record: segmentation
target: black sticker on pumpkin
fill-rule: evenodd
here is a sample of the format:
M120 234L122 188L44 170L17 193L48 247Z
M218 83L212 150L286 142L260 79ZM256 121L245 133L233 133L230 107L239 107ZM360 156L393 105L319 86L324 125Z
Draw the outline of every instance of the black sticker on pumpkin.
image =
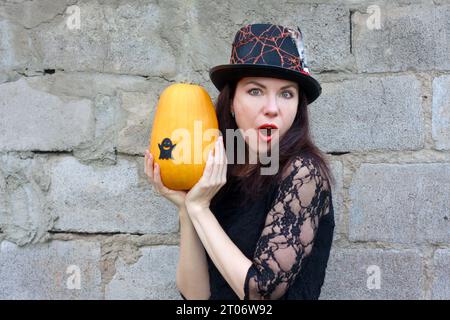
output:
M158 143L158 148L159 146L160 152L159 159L173 159L172 156L172 151L176 144L172 144L172 141L168 138L164 138L161 144Z

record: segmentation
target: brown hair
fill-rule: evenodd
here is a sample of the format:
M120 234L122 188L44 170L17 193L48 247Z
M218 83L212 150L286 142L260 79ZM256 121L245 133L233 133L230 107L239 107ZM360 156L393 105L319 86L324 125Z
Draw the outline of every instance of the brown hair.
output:
M227 171L227 184L221 189L219 193L223 192L228 189L233 182L237 182L241 192L246 199L254 200L261 195L270 184L277 182L281 182L282 175L284 171L294 159L297 155L302 155L302 157L311 159L318 164L329 183L334 185L335 180L328 163L322 151L315 146L310 135L308 113L306 96L299 89L299 101L296 115L292 125L279 142L279 169L276 175L260 175L261 162L251 165L246 162L245 164L239 164L234 161L228 164ZM226 147L226 129L238 129L235 119L231 115L231 104L234 97L237 85L237 81L227 83L218 96L215 104L220 130L224 140L224 144ZM246 160L248 157L248 147L245 143L246 153ZM233 144L235 146L234 155L236 155L237 145Z

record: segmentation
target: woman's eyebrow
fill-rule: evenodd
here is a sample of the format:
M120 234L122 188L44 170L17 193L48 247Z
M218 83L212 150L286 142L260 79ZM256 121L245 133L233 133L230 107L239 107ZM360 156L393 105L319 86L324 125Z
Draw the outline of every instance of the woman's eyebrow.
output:
M267 89L265 88L267 87L262 84L252 80L251 80L247 82L246 81L246 85L251 84L251 83L259 86L265 89ZM296 88L294 84L291 84L284 86L279 89L287 89L285 88L291 87Z

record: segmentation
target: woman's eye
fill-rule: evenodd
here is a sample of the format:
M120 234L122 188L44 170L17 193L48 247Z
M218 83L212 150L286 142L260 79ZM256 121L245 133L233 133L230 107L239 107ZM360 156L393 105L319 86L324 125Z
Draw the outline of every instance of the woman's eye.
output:
M260 92L260 89L254 88L252 90L251 88L248 92L252 95L257 95L252 93L256 92Z
M290 91L284 91L283 94L285 98L289 98L293 97L293 93ZM284 95L287 93L289 95Z
M257 88L253 88L249 90L248 93L252 95L258 95L260 92L261 94L261 90ZM288 98L288 99L293 97L295 95L290 91L285 91L282 93L283 97Z

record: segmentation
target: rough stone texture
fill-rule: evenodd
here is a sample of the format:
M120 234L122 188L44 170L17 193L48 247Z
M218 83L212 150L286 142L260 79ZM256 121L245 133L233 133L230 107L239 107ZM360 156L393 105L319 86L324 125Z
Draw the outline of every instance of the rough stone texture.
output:
M361 72L391 72L411 70L450 70L450 5L435 6L428 4L413 4L400 6L393 3L385 3L380 6L381 29L369 28L366 22L371 14L367 13L367 3L352 15L352 51L355 55L357 68Z
M137 166L144 166L142 157L136 162L127 160L119 157L117 165L100 167L82 164L72 157L62 157L53 161L51 169L51 184L49 196L53 213L59 217L53 230L62 231L91 232L164 233L176 232L178 228L178 213L175 206L161 196L155 194L148 182L141 185L139 177L140 172Z
M343 223L342 219L344 207L343 204L343 166L341 162L337 161L331 161L331 169L333 174L336 181L336 185L332 188L333 208L334 208L335 224L334 240L340 239L340 233L344 233L343 227Z
M32 245L21 248L10 242L4 241L0 243L0 299L102 299L101 285L101 278L99 266L100 256L100 246L96 243L77 240L69 242L61 241L53 241L49 243ZM78 275L77 271L79 271L80 285L78 290L75 279ZM79 270L73 269L69 266L77 266Z
M32 57L31 49L29 45L28 36L26 32L19 26L1 17L1 11L2 7L0 5L0 71L4 70L8 70L24 67Z
M218 93L208 76L211 67L230 62L230 44L239 28L249 23L266 22L301 28L304 34L307 62L313 75L322 85L322 94L309 109L313 139L321 150L332 155L331 167L337 181L332 191L336 225L334 248L322 298L367 299L449 299L449 181L450 147L449 84L450 4L448 0L391 2L306 0L301 2L260 0L215 2L203 0L136 0L72 0L52 1L0 0L0 244L0 296L42 298L106 298L181 299L175 287L178 217L175 207L153 191L144 173L143 151L147 146L156 105L161 91L174 81L203 85L215 101ZM66 268L73 253L89 280L81 290L69 291L59 285L67 280ZM367 268L379 264L382 274L381 290L367 290ZM381 11L381 30L369 30L366 23L370 5L378 5ZM80 29L71 29L69 9L72 4L80 8ZM102 239L101 253L98 245L87 240Z
M432 136L438 150L450 150L450 75L437 77L433 81L433 94L432 117Z
M353 241L383 241L408 244L428 242L437 243L450 243L450 199L448 190L450 190L450 164L435 164L363 164L354 176L349 192L351 200L349 238Z
M166 20L167 16L174 20L179 15L175 5L166 1L160 3L154 2L139 1L132 4L125 1L103 2L90 1L77 4L80 9L80 29L69 28L66 20L62 15L49 22L31 30L31 37L34 45L41 56L44 68L61 69L71 71L75 70L96 71L116 73L167 76L170 77L176 74L177 58L171 46L172 39L168 39L161 36L163 28L173 28ZM164 10L172 15L163 15Z
M450 298L450 249L439 249L435 251L434 260L434 270L435 274L432 289L432 299L436 299L449 300Z
M6 239L19 245L44 241L48 238L47 232L53 225L55 218L51 213L45 198L45 193L48 189L50 184L47 165L45 156L25 159L11 155L0 155L0 227Z
M0 73L0 84L8 81L9 77L6 73Z
M122 127L118 136L118 151L123 153L143 155L145 150L149 147L149 140L155 112L159 97L159 95L154 93L146 93L122 92L120 96L122 104L121 105L123 114L125 112L126 123Z
M77 146L74 150L74 154L77 158L87 161L95 159L112 162L116 161L116 152L137 155L143 155L144 151L148 146L150 133L153 122L153 118L160 94L169 84L166 80L155 79L151 82L142 77L117 75L83 74L76 72L70 72L30 78L29 83L33 88L54 95L69 95L91 99L93 103L95 122L95 131L94 138Z
M178 259L178 246L156 246L148 248L141 248L142 256L137 262L131 265L126 264L120 257L116 263L116 273L110 283L106 286L105 295L105 299L158 299L181 300L181 297L176 287L175 278Z
M167 81L157 77L148 79L140 76L110 74L106 74L91 72L56 72L53 74L49 74L43 77L35 77L29 78L28 82L36 89L57 95L81 97L93 100L99 95L106 96L116 96L119 90L124 91L141 92L145 93L151 91L153 87L158 87L162 88L167 85Z
M303 3L264 1L264 5L261 5L261 1L253 0L242 3L237 0L229 1L220 6L213 2L205 0L194 1L192 10L196 24L193 33L193 39L198 40L196 47L200 55L198 62L205 61L209 67L220 64L225 64L229 62L231 51L230 44L234 39L236 33L240 27L250 23L255 23L259 21L267 23L282 23L287 26L300 27L305 36L305 49L308 54L310 65L321 69L337 69L346 67L349 60L349 39L350 35L349 12L346 7L338 4L322 4L314 5ZM210 44L201 39L204 35L218 40ZM328 32L323 32L324 28Z
M339 82L326 83L322 85L324 94L319 103L309 109L311 116L311 130L317 144L321 149L330 152L389 150L415 150L424 147L424 125L420 93L420 83L414 76L407 75L403 76L369 77Z
M95 119L96 123L95 128L95 135L93 142L89 141L78 146L74 153L74 156L85 161L94 160L98 159L115 163L116 159L117 141L118 121L120 102L118 98L114 96L113 97L101 95L97 95L94 102L95 110Z
M36 90L29 86L25 79L21 79L15 82L10 82L0 85L0 151L22 151L29 150L52 151L63 151L72 149L81 143L92 139L94 121L91 102L85 99L68 100Z
M26 29L30 29L36 27L53 19L58 16L62 16L65 12L68 6L77 2L76 0L60 0L56 2L51 0L40 0L38 1L25 1L21 2L15 1L3 1L0 5L0 15L21 25Z
M0 170L0 234L3 234L3 229L1 229L5 227L8 213L7 208L7 198L6 181L3 173L1 169Z
M361 249L332 249L325 280L320 299L325 300L331 299L354 300L391 299L419 299L423 298L422 290L424 282L422 262L420 253L416 250L405 250ZM377 266L379 271L380 279L380 285L378 290L373 279L377 275L372 268L377 268L372 266Z

